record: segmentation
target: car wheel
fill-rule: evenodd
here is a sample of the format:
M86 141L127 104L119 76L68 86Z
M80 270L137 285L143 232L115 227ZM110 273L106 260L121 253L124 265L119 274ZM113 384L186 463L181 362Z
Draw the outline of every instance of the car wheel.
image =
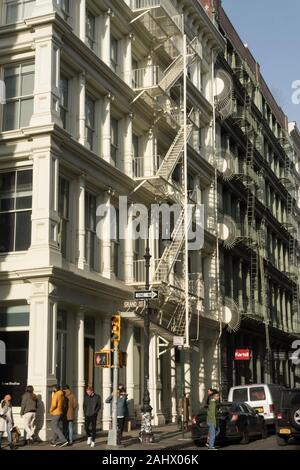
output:
M300 406L299 404L294 407L293 408L291 412L292 420L294 427L298 430L300 430Z
M250 441L250 437L249 432L247 428L245 428L243 432L242 438L240 442L240 444L245 445L247 445Z
M265 423L263 423L262 426L261 437L262 439L266 439L268 436L268 431L267 427Z
M278 447L279 446L286 446L288 443L288 439L285 437L281 437L283 436L276 435L276 439Z

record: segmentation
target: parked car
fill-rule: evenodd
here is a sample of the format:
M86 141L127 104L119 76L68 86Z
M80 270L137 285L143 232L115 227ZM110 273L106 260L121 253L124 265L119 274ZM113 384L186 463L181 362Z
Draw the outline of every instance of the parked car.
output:
M300 389L286 389L282 391L280 401L277 411L276 416L276 431L277 443L279 446L283 446L287 444L290 438L300 439Z
M252 437L256 437L267 438L267 428L263 417L247 404L242 402L232 403L225 402L219 404L217 408L217 420L220 432L216 442L223 442L231 440L239 440L241 444L248 444ZM202 445L206 443L208 435L207 416L207 405L206 407L201 408L198 414L192 417L192 426L191 430L193 439L196 445Z
M260 415L264 417L267 426L275 424L275 416L276 408L279 404L281 391L284 387L274 384L252 384L250 385L243 385L231 387L229 391L228 398L228 402L245 402L256 410Z

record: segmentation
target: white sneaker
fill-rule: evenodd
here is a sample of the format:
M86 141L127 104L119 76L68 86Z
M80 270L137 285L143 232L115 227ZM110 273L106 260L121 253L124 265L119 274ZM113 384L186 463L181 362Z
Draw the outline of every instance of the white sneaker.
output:
M92 438L90 437L88 437L87 441L87 445L90 445L92 441Z
M91 449L93 447L95 447L95 443L93 440L90 445Z

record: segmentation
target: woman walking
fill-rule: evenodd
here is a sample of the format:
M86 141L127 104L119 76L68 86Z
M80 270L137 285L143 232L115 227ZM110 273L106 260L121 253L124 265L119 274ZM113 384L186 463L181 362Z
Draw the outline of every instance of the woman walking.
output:
M2 438L5 432L7 433L8 441L10 449L14 449L14 444L13 446L11 432L14 425L12 410L12 404L11 406L12 399L11 395L6 395L2 401L0 405L0 450L1 448L1 444Z

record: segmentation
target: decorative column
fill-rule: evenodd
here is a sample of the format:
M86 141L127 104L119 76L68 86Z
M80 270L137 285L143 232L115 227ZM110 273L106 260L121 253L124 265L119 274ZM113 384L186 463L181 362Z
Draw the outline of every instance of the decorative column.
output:
M79 9L79 35L80 39L84 42L86 41L86 0L80 0Z
M129 212L127 224L126 235L124 242L124 278L126 282L130 283L134 278L134 271L133 267L134 263L134 257L133 248L134 241L132 237L132 212Z
M34 37L35 55L35 68L34 91L34 109L30 124L32 126L40 126L50 124L55 124L62 126L60 115L59 103L60 99L59 87L60 73L60 53L61 41L56 32L52 24L41 27L35 27Z
M154 425L161 425L165 424L165 420L160 408L159 395L158 372L158 361L157 357L158 347L157 343L158 339L155 335L151 334L150 336L149 359L149 382L150 402L153 410L152 412Z
M104 220L103 226L104 236L102 239L102 246L103 266L103 270L102 275L110 279L112 276L112 255L111 257L112 245L111 236L112 214L110 209L111 199L111 192L107 191L105 194L104 204L105 202L107 209Z
M31 242L30 252L33 256L31 258L31 267L55 265L60 265L61 261L61 255L58 244L58 227L60 220L58 213L58 190L59 168L59 161L58 156L46 149L34 150L32 155L33 165L33 188Z
M110 22L112 13L110 9L102 15L101 20L101 35L100 46L101 44L100 51L100 57L106 64L106 65L110 66L110 53L111 33Z
M78 260L77 262L78 268L83 269L85 268L86 261L85 254L85 197L85 181L81 176L78 181L79 208L78 229Z
M111 155L111 128L110 115L111 103L114 97L110 93L103 98L102 113L102 155L103 159L112 164Z
M102 392L103 402L110 395L112 390L111 377L111 369L107 368L103 368L102 373ZM109 318L105 318L103 321L103 330L102 343L104 349L111 349L111 322ZM104 403L103 414L103 429L108 430L110 426L111 420L111 412L110 405Z
M126 175L132 177L133 175L133 160L132 137L132 124L134 116L131 112L129 115L127 115L124 121L124 127L125 125L124 134L124 149L123 156L124 154L123 166L123 170Z
M175 351L175 347L170 350L170 355L171 375L171 410L172 422L175 423L177 422L177 389L176 370Z
M86 112L85 108L86 90L86 77L84 73L79 74L79 127L78 125L79 131L78 140L84 147L86 144Z
M133 34L129 34L124 38L123 43L123 74L124 80L127 85L131 87L132 85L132 46Z
M51 434L49 411L51 402L51 388L56 382L56 338L57 316L57 302L51 298L51 292L55 289L49 282L37 282L32 283L32 294L29 300L30 308L29 350L28 367L28 383L33 386L40 402L43 406L38 408L36 422L37 428L40 429L39 436L44 440L48 440Z
M81 307L77 313L76 321L77 339L77 362L78 366L77 383L78 410L77 421L77 434L83 434L84 428L84 421L83 404L85 392L85 381L84 358L84 309Z
M128 405L129 419L131 422L134 418L134 362L135 364L134 357L134 343L133 326L127 322L126 326L127 342L127 346L126 350L127 354L126 380L126 389L128 396Z

